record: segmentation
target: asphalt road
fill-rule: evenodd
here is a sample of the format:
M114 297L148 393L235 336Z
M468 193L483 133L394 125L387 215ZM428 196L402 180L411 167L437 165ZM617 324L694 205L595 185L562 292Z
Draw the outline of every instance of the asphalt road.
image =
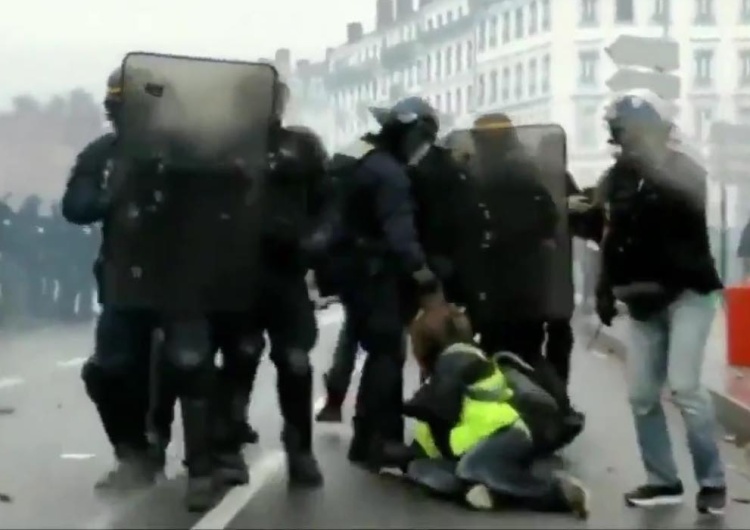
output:
M110 450L79 379L79 369L92 347L91 327L52 328L32 334L0 337L0 496L0 524L0 528L264 528L573 528L583 525L566 517L522 513L478 514L427 498L390 477L373 477L349 466L344 457L350 433L348 426L319 426L316 436L316 448L327 479L324 490L294 494L285 488L283 456L278 439L281 425L276 401L274 368L265 362L260 372L250 417L262 436L260 445L247 451L253 480L249 486L232 489L213 511L201 517L185 513L180 505L184 479L181 466L181 438L178 434L170 452L169 479L149 491L124 498L107 498L96 495L91 486L112 464ZM739 454L727 445L733 501L722 526L715 520L697 519L691 501L682 508L645 514L623 508L621 494L642 480L619 364L610 358L580 350L576 352L574 389L577 403L588 415L589 426L583 436L567 451L568 466L589 484L594 494L593 514L587 526L602 528L746 528L750 509L744 502L750 495L750 483L738 473L743 469ZM320 313L321 337L313 355L317 384L329 360L341 317L339 308L332 308ZM675 426L675 443L689 492L693 493L689 460L681 439L682 427ZM670 423L680 423L676 411L671 410ZM417 378L411 369L407 377L413 384Z

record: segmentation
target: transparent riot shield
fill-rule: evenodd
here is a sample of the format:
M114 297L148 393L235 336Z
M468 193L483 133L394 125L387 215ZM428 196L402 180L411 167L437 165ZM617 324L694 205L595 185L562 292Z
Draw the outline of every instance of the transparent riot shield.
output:
M252 306L257 278L260 212L275 123L273 113L277 73L271 65L153 54L140 52L127 55L123 63L123 99L118 130L117 154L110 182L115 200L109 228L105 274L105 293L108 303L170 311L200 312L218 310L241 310Z
M573 310L572 250L567 218L566 181L566 138L564 130L559 125L546 124L452 131L443 141L466 176L473 191L466 206L465 236L457 260L457 271L466 290L473 298L475 317L491 321L569 318Z

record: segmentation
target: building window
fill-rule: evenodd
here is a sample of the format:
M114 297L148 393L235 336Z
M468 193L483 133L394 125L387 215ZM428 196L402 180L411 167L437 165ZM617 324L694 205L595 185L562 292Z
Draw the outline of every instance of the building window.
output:
M452 47L449 47L444 50L445 69L446 71L446 76L451 76L453 73L453 58Z
M712 25L715 23L714 4L713 0L695 0L695 23L702 25Z
M510 41L511 33L511 17L510 12L505 12L503 16L502 39L502 43L507 43Z
M425 60L425 66L423 72L423 78L427 81L429 81L433 79L433 75L432 70L433 67L432 62L432 58L428 55Z
M516 9L515 14L515 38L519 39L523 38L524 34L524 11L522 7Z
M477 32L477 48L479 52L485 51L486 46L486 40L487 36L486 32L487 26L487 21L483 21L478 25Z
M694 138L700 142L705 141L708 137L711 125L713 121L714 115L713 109L705 107L696 107L694 114Z
M538 65L537 59L531 59L529 63L528 76L528 92L530 97L535 97L537 93L537 89Z
M453 111L453 103L452 96L451 92L446 92L445 97L446 107L445 111L447 112L445 113L452 113Z
M473 44L471 40L468 40L466 44L467 56L467 65L470 69L473 66L474 62L474 49Z
M714 52L710 50L700 50L695 52L694 56L695 70L695 86L700 87L707 87L711 85L713 80L713 64Z
M461 43L457 43L455 49L455 53L456 71L459 72L463 71L463 48Z
M457 88L455 94L456 114L461 115L463 112L463 97L462 92L460 88Z
M598 23L598 0L581 0L580 4L581 8L580 26L587 26L585 27L596 26Z
M439 51L435 56L435 66L434 79L441 79L443 75L442 62L442 55Z
M742 87L746 87L750 86L750 50L744 50L740 52L739 57L740 64L739 67L739 72L740 76L739 81L739 85Z
M490 48L494 48L497 47L498 41L498 36L497 32L498 26L498 19L495 15L489 20L488 37L488 43Z
M501 87L501 100L506 101L510 99L511 75L511 71L509 67L504 67L503 69Z
M495 69L490 73L489 92L489 102L493 103L497 102L498 98L498 73Z
M633 0L616 0L615 19L616 23L633 23L635 18L634 8L634 4Z
M532 35L536 34L538 32L539 20L538 4L536 0L533 0L529 7L529 34Z
M524 94L524 66L521 62L515 66L515 78L514 80L515 84L514 95L516 99L521 99Z
M746 24L750 24L750 0L742 0L740 18L741 23Z
M435 98L435 107L438 111L442 111L443 110L442 105L442 99L441 95L436 95Z
M550 4L550 0L541 0L541 17L542 23L541 21L543 31L549 31L551 28L551 19Z
M475 108L474 101L474 93L473 88L470 84L466 90L466 108L470 110Z
M598 113L598 107L594 105L588 105L579 109L576 118L577 143L579 147L586 149L599 147L598 136L598 129L600 125Z
M579 84L583 86L594 86L598 84L598 79L599 53L594 51L579 52Z
M548 54L543 57L540 78L540 86L542 94L546 94L550 92L551 63L550 57Z

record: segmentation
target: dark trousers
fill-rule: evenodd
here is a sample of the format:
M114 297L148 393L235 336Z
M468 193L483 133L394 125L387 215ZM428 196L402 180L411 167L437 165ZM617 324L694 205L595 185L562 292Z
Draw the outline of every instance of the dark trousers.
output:
M267 333L271 348L270 357L277 370L277 389L281 411L285 424L285 432L293 438L295 446L304 451L312 450L312 422L313 392L312 369L309 355L317 340L317 325L314 306L310 299L303 271L287 271L267 270L264 275L260 297L261 302L257 309L247 314L220 315L215 318L215 340L224 357L224 366L219 374L223 381L220 387L233 395L220 396L228 410L233 410L234 422L236 426L241 409L246 409L252 391L265 344L262 336Z
M404 337L405 326L411 315L403 296L402 286L398 277L385 274L374 278L366 278L342 292L342 301L347 308L352 331L367 355L363 368L355 411L355 433L399 442L403 440L403 419L401 413L403 402L403 369L406 353Z
M548 361L552 366L560 379L567 387L570 379L571 363L571 359L574 343L574 337L572 327L568 319L549 320L546 325L547 336L546 351L546 357Z
M88 394L96 407L108 438L117 452L122 446L144 450L147 446L146 421L149 405L149 367L152 337L157 322L152 312L105 307L97 322L94 353L83 366L82 375Z
M332 363L325 377L325 380L329 398L339 405L343 402L348 391L351 381L356 363L357 354L359 350L359 342L354 324L351 320L345 307L345 317L339 333L333 355Z

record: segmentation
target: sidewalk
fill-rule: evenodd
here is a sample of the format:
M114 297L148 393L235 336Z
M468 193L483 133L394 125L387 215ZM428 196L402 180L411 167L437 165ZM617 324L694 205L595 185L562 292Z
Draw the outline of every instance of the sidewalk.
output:
M738 445L743 446L750 443L750 368L741 368L726 366L726 337L725 316L722 308L717 315L708 344L704 369L704 381L712 395L719 420L728 433L736 438ZM627 327L627 317L621 317L615 320L611 328L600 327L598 319L594 316L580 316L580 328L583 332L584 346L590 346L606 353L610 353L623 357L627 351L626 331Z

